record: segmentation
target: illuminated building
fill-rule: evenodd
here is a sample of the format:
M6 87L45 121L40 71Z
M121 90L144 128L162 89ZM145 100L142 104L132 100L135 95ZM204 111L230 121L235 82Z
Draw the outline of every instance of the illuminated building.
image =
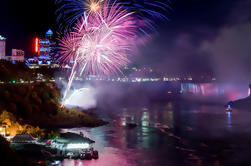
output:
M41 60L47 60L51 59L50 54L50 44L51 44L49 40L47 39L40 39L39 42L39 51L38 58Z
M5 59L6 53L6 38L5 38L0 35L0 59Z
M13 65L14 64L17 62L24 62L24 54L25 54L23 50L17 49L12 49L12 55L10 56L5 56L5 59L9 61L12 61Z
M49 29L46 33L44 39L39 39L38 46L37 45L37 38L36 40L35 47L36 51L38 48L38 53L39 63L41 64L45 64L50 65L51 63L52 58L53 60L52 55L52 50L53 40L52 42L53 33L51 29Z
M12 49L12 52L11 61L19 61L23 62L24 60L24 51L22 50L16 49Z
M54 63L53 62L53 42L52 40L53 36L53 32L50 28L45 34L45 38L41 38L35 37L34 44L34 51L36 54L36 56L32 58L27 59L25 64L31 68L40 68L40 66L46 66L54 68L58 67L58 65Z
M79 134L67 132L68 133L61 133L59 138L55 138L52 142L50 146L53 148L57 149L62 155L67 156L67 154L71 152L79 156L81 154L85 154L89 152L93 152L93 144L96 142L86 137L85 138L81 132L80 136Z

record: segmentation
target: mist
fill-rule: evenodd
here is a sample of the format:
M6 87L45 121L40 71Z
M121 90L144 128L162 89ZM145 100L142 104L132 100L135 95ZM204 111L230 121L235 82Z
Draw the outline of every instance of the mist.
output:
M159 29L158 35L149 43L143 47L140 52L141 56L135 58L134 63L140 66L149 66L160 71L165 75L172 74L180 75L181 74L189 74L194 76L209 75L216 77L218 82L233 83L245 83L247 84L251 82L250 75L251 70L249 62L251 61L251 57L250 55L251 49L250 45L251 41L251 16L250 12L251 2L247 0L224 3L225 2L220 2L212 9L208 2L198 2L196 6L190 6L187 4L176 2L173 7L175 11L174 15L170 14L171 21L167 25L163 25ZM202 14L199 16L196 14L198 13Z
M65 107L70 108L76 108L74 107L85 109L83 110L88 110L94 108L96 108L97 104L97 98L96 93L97 95L97 89L93 87L93 85L87 83L81 84L83 83L74 83L76 84L72 84L72 86L70 89L66 98L62 103ZM61 82L64 83L60 85L64 88L61 88L61 94L63 95L66 89L67 83L65 82Z

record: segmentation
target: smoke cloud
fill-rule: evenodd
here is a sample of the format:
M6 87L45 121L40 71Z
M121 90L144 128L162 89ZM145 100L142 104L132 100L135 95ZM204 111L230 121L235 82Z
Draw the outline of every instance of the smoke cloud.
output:
M96 108L97 104L97 100L96 95L97 94L96 90L92 85L88 84L83 84L85 85L79 84L73 84L72 88L71 89L67 98L65 99L64 104L65 106L69 108L78 107L86 110L94 108Z

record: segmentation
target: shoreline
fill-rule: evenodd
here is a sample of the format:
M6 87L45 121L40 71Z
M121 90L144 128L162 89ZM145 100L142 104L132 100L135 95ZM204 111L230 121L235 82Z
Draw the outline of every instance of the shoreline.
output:
M47 119L40 119L35 122L34 125L36 125L42 128L51 129L67 128L84 127L88 127L92 128L93 127L97 127L109 124L110 123L105 121L101 119L100 119L93 114L87 110L83 110L76 108L66 109L68 108L59 109L57 115L52 116Z

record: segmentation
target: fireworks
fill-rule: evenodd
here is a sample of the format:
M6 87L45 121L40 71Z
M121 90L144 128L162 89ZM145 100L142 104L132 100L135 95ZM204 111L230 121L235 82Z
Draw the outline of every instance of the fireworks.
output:
M59 45L60 47L60 61L69 61L73 60L77 62L76 66L82 73L89 74L103 74L107 75L111 73L115 73L120 70L120 67L125 66L129 61L127 57L134 45L131 41L136 38L136 29L137 27L134 23L133 17L131 17L132 13L130 13L125 10L120 8L118 4L116 4L110 7L105 4L99 12L90 14L85 14L77 23L73 31L61 40Z
M73 27L77 20L78 20L82 17L84 17L84 14L90 12L96 12L101 8L101 4L103 4L104 0L56 0L56 5L61 7L59 7L56 11L57 16L58 14L57 21L61 23L59 29L67 31Z
M107 75L114 74L121 72L121 68L127 65L130 61L128 57L133 51L137 42L142 36L141 34L147 34L146 28L154 29L151 20L154 17L161 18L163 15L155 10L157 9L161 9L165 10L166 6L158 1L153 0L133 1L129 2L122 0L117 1L115 0L90 0L86 1L80 0L57 0L57 4L64 4L57 12L64 10L64 12L58 16L59 19L64 18L68 26L73 28L60 40L59 47L59 61L63 63L73 61L73 64L68 84L64 93L63 102L67 101L66 98L73 82L74 78L78 75L86 75L90 74L99 75ZM153 6L151 9L145 9L146 5Z
M156 31L156 26L155 21L160 20L168 20L168 18L166 16L166 12L172 9L170 8L169 4L169 0L116 0L123 8L128 10L128 11L136 13L134 15L137 19L139 23L139 31L143 33L143 35L148 35L148 33L151 33Z
M60 27L60 29L64 29L65 28L67 30L72 27L73 24L77 22L75 21L81 17L83 17L85 12L95 12L99 10L103 3L105 3L111 7L114 3L119 4L120 7L130 12L133 12L134 17L137 17L140 22L139 30L145 34L149 31L155 31L155 25L153 21L151 20L162 19L167 19L166 15L165 14L170 8L168 4L170 0L56 0L56 4L61 7L55 12L58 16L57 20L62 23Z
M79 40L77 36L75 34L71 33L68 34L61 39L59 45L60 51L59 51L61 55L64 55L58 57L58 61L63 64L63 63L67 62L66 63L70 61L74 61L75 60L76 52L79 46L79 43L77 41Z
M72 31L61 40L59 45L60 49L59 54L61 55L59 59L62 62L69 61L73 60L74 62L68 84L64 96L65 99L71 86L73 80L76 75L88 74L103 75L116 74L117 72L121 72L120 68L128 64L129 62L128 56L133 49L134 45L133 41L137 36L137 27L134 20L136 18L132 17L133 13L121 8L118 4L115 3L111 6L104 2L100 8L92 12L85 12L84 16L79 20L77 21L76 25Z

